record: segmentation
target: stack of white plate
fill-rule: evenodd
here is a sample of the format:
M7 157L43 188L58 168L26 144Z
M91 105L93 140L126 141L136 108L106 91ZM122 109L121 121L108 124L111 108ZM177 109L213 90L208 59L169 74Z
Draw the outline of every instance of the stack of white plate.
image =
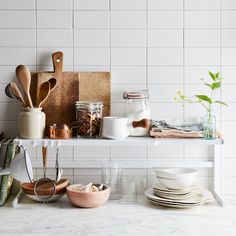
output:
M154 183L153 187L146 190L145 193L147 200L153 203L163 206L177 208L190 208L200 206L206 203L215 201L214 200L214 198L211 192L210 192L206 189L201 188L196 186L192 186L188 188L176 190L177 189L170 189L164 186L160 183L159 182L155 184Z

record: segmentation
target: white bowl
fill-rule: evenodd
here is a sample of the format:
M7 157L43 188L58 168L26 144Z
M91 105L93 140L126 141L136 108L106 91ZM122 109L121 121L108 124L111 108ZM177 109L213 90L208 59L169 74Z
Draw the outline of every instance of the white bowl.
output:
M184 189L191 187L194 183L195 182L195 178L191 178L177 179L170 179L162 178L158 176L157 177L158 181L163 185L168 188L171 189L177 190Z
M196 169L184 168L173 168L169 169L156 169L155 172L156 176L163 178L170 179L179 179L184 180L182 179L190 178L195 180L198 171Z

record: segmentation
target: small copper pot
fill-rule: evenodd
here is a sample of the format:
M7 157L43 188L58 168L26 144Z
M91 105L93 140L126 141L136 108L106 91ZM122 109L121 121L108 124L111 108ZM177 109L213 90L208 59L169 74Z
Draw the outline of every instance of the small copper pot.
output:
M72 137L72 130L68 125L64 124L61 125L55 124L49 126L49 138L52 139L68 139Z

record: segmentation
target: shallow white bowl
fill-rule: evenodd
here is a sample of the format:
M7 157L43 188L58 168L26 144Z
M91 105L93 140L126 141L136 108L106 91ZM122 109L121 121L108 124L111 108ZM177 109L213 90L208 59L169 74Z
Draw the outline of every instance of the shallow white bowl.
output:
M163 185L168 188L171 189L179 190L181 189L185 189L190 187L194 184L195 180L195 178L191 178L177 179L170 179L162 178L158 176L157 177L158 181Z
M196 169L186 168L173 168L169 169L156 169L155 172L156 176L163 178L170 179L183 179L190 178L195 180L198 171Z

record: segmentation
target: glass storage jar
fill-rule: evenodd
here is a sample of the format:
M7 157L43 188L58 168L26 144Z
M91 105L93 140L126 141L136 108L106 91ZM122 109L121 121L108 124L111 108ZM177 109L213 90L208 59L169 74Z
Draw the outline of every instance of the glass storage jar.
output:
M76 110L77 130L77 136L80 137L95 137L100 136L101 132L102 113L103 109L103 103L101 102L81 101L77 101L76 104Z
M125 115L128 119L128 123L129 133L130 136L146 136L149 134L150 126L150 116L149 99L149 95L148 90L140 90L142 91L125 92L123 93L123 97L125 100L125 112L124 110Z

